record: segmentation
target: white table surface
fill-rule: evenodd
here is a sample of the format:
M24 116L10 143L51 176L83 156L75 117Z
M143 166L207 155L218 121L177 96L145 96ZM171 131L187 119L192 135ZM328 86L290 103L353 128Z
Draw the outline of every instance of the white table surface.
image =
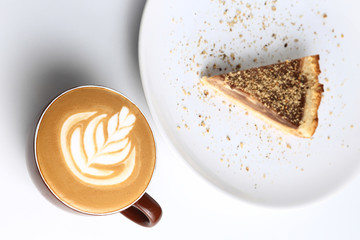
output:
M360 176L355 177L344 186L322 199L300 206L277 208L259 206L235 198L221 191L207 182L193 170L184 160L176 158L168 149L167 144L159 134L151 118L143 92L138 68L137 45L140 22L146 0L109 0L99 1L79 0L65 1L31 0L27 1L13 0L0 0L0 77L2 85L0 89L0 108L2 112L0 117L1 169L0 177L1 195L0 239L138 239L147 237L151 239L360 239L360 218L359 195ZM159 202L163 209L163 216L158 225L150 229L141 227L129 221L120 214L98 217L78 214L53 204L55 200L47 190L39 178L32 154L32 138L36 120L44 106L56 95L69 88L86 84L94 84L107 86L123 92L139 106L147 117L154 132L157 143L158 156L156 170L147 192Z

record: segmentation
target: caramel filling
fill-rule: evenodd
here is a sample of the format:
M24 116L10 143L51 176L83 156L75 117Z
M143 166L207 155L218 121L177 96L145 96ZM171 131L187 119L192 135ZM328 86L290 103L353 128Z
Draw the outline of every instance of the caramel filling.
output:
M207 79L208 83L215 88L221 91L229 97L235 99L245 105L255 110L271 119L284 125L290 128L296 129L299 125L294 124L286 119L282 118L280 115L270 108L267 107L256 99L252 97L247 93L246 93L239 88L231 88L225 81L224 77L220 76L215 76Z

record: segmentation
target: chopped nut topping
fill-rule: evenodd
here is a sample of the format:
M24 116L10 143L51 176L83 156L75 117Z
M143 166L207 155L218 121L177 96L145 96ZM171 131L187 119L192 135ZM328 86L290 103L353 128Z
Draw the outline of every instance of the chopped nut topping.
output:
M268 108L278 113L281 117L295 125L299 126L303 115L305 100L305 96L307 88L307 77L301 74L300 64L300 60L294 60L277 64L235 72L225 74L225 83L229 85L232 88L237 88L248 93L259 101Z

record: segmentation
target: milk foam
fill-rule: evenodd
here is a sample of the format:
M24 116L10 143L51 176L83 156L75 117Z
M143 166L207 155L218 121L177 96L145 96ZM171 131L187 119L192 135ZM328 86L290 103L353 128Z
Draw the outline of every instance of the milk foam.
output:
M77 113L67 118L62 126L61 131L60 141L64 159L71 172L78 178L87 183L95 185L111 185L120 183L129 178L135 167L136 154L136 150L129 139L129 135L137 118L124 106L119 113L112 115L109 119L107 114L96 112L89 112Z

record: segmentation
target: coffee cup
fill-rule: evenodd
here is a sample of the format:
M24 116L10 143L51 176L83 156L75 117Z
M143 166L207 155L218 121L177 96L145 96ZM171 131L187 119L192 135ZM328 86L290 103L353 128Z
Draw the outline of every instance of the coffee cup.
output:
M41 178L52 194L61 202L72 209L84 214L99 215L121 213L134 222L147 227L152 227L160 220L162 213L161 207L152 197L145 192L153 175L156 159L156 148L153 134L145 117L136 105L119 92L105 87L97 86L81 86L66 91L55 98L46 108L40 118L35 131L34 145L35 159Z

